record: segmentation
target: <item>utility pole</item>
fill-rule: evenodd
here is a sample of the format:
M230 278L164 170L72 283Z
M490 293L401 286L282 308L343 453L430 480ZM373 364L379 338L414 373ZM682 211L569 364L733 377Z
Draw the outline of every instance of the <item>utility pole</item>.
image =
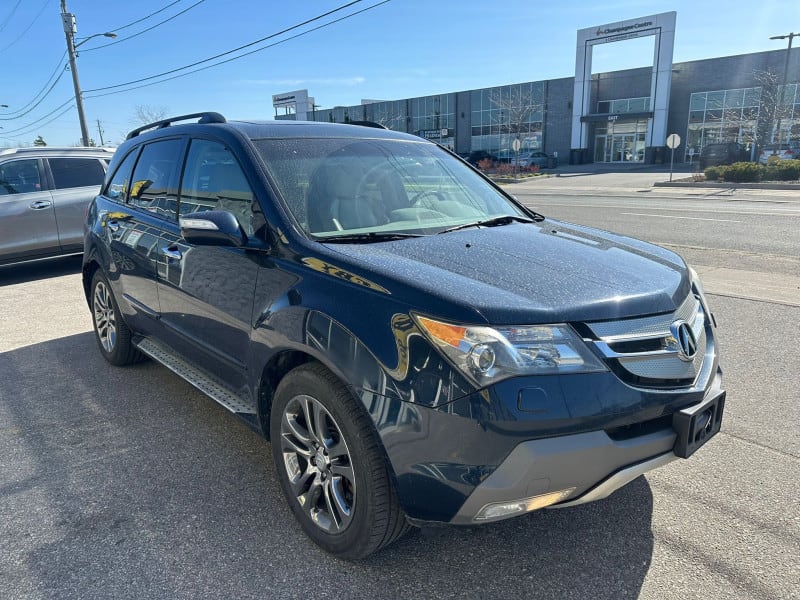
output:
M800 37L800 33L796 33L790 32L789 34L769 37L772 40L777 40L788 39L788 45L786 53L783 77L783 83L780 96L779 105L777 113L777 128L778 142L782 144L781 135L781 118L784 108L787 82L790 56L791 52L793 37Z
M75 98L81 131L82 146L89 146L89 137L86 123L82 96L77 69L74 36L77 31L75 15L67 12L66 0L61 0L61 13L66 40L70 66L73 82Z
M95 37L102 36L112 38L116 38L118 34L111 32L100 33L88 36L77 44L73 41L77 30L75 15L67 12L66 0L61 0L61 13L66 40L70 66L73 82L76 103L81 131L82 145L89 146L89 138L78 74L76 60L76 48L90 39Z
M97 127L99 135L100 143L101 147L105 146L103 136L103 130L101 126L101 123L99 119L97 119Z

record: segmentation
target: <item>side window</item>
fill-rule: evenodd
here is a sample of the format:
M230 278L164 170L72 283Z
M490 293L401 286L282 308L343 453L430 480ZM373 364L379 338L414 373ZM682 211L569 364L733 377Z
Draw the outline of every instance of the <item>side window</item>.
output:
M255 227L255 218L253 202L254 194L241 168L232 153L222 144L208 140L197 139L192 141L189 150L182 182L179 207L180 214L211 210L225 210L235 214L246 234L253 235Z
M128 154L119 166L113 176L110 180L104 194L109 198L123 203L127 202L132 171L137 158L138 152L135 150Z
M98 186L102 185L105 175L103 166L99 159L93 158L50 158L49 162L56 189L65 189L89 186Z
M6 195L41 191L42 190L38 159L27 159L7 162L0 165L0 195Z
M182 161L183 141L178 138L150 143L144 146L134 170L128 199L128 203L155 213L172 220L177 220L177 194L176 175L178 171L177 167Z

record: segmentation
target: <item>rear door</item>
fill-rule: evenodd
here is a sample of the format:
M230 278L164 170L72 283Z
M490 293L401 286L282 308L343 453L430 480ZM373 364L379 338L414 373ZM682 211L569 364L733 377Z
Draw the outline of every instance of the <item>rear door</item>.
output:
M172 335L171 345L204 370L215 375L242 394L246 391L247 361L252 324L255 287L265 244L259 242L255 232L265 223L252 186L234 153L223 142L207 139L193 139L189 146L180 189L179 210L181 215L206 210L225 210L234 213L251 242L248 249L218 246L193 246L182 239L178 223L171 221L159 244L159 296L162 324Z
M32 258L58 252L59 248L58 232L52 198L43 175L43 165L39 158L21 158L0 162L0 262Z
M158 244L161 232L174 217L177 200L177 179L185 142L181 137L150 142L128 154L112 176L105 195L114 201L106 205L109 209L102 217L111 252L110 263L106 270L118 299L124 299L123 309L134 330L148 332L158 329L159 302L156 279L157 275Z
M51 193L60 244L63 250L81 249L83 245L83 224L87 205L99 192L105 176L105 163L98 158L88 157L72 157L56 158L47 159L53 184Z

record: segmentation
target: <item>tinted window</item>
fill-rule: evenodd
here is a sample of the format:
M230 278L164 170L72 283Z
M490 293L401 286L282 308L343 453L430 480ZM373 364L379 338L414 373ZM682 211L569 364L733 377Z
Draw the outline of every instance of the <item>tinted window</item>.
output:
M145 145L134 170L128 200L129 204L157 213L173 220L177 218L177 204L176 175L178 171L178 166L182 159L183 140L171 139L152 143Z
M37 159L29 159L12 161L0 164L0 195L35 192L42 190L39 168Z
M110 181L104 195L110 198L125 203L128 198L131 176L131 172L135 163L138 152L132 151L124 160L117 169Z
M193 140L190 146L183 178L180 197L180 214L211 210L225 210L234 214L247 234L252 235L254 231L254 221L253 192L241 168L232 153L222 144L207 140Z
M49 162L56 189L64 189L88 186L98 186L102 184L105 174L103 167L99 159L92 158L50 158Z

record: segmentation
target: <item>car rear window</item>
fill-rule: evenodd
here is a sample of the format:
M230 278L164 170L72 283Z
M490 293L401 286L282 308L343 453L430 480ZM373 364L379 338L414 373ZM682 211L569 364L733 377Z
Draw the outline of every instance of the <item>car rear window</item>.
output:
M99 186L103 183L105 172L100 160L95 158L50 158L49 162L56 189L65 189L92 186Z

